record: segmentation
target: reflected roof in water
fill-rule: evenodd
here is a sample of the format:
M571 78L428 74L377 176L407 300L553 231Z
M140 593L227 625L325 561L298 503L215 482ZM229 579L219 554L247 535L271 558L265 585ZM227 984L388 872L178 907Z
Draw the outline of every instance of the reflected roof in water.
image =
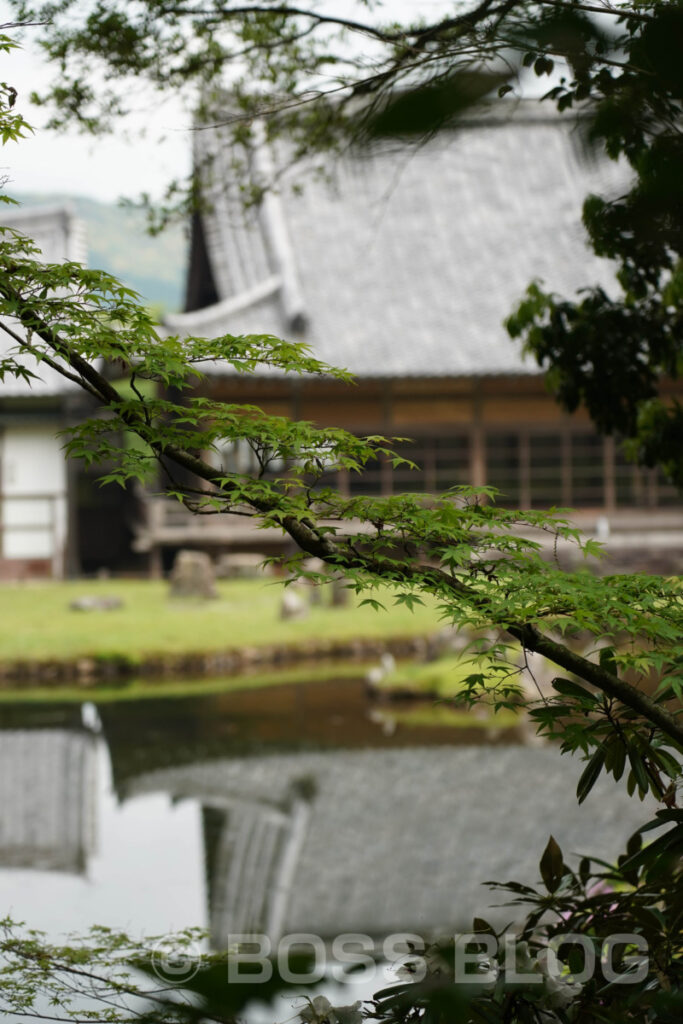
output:
M195 892L205 891L207 919L215 947L227 946L231 935L265 931L273 938L302 930L330 938L344 931L376 935L412 929L421 934L465 928L495 900L480 884L487 879L537 881L539 856L551 831L567 855L576 852L611 858L649 812L607 780L601 779L585 805L576 805L572 779L581 769L551 747L524 746L501 735L498 745L472 744L486 735L481 727L460 731L399 726L388 736L361 684L346 680L337 684L282 686L196 699L133 701L99 706L121 812L147 799L154 808L143 828L160 830L159 814L171 815L176 806L196 808L194 842L203 844L205 868L188 863ZM75 871L92 849L92 752L95 736L74 722L74 709L57 709L15 707L0 711L4 798L0 807L0 856L3 866L29 865ZM120 894L136 927L136 893L155 884L157 863L133 856ZM151 794L167 795L169 803L155 804Z

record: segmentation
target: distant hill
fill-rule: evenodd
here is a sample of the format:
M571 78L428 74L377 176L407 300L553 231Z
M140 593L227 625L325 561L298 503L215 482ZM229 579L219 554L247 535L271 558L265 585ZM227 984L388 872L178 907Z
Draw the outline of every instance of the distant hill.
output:
M84 197L61 194L25 194L14 195L26 207L61 202L70 202L87 226L88 265L114 274L126 285L138 291L150 306L169 312L181 310L183 303L187 243L183 229L178 226L169 228L159 236L151 237L145 231L145 214L140 210L123 208L114 203L106 203Z

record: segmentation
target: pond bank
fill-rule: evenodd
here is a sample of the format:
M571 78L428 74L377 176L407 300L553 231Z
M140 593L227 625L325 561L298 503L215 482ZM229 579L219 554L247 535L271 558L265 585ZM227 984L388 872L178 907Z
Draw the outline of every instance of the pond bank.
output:
M0 662L0 689L61 686L67 683L88 689L106 683L123 682L133 677L151 680L220 676L235 676L271 669L293 668L312 664L366 662L381 658L383 654L390 654L397 659L426 656L429 652L434 639L428 635L378 637L363 637L355 639L310 639L297 643L282 643L245 646L210 652L159 653L133 657L118 654L55 659L17 659Z

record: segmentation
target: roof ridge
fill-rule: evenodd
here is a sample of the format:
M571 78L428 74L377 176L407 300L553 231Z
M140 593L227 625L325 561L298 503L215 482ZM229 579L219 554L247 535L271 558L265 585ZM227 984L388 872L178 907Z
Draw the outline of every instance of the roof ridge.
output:
M262 177L266 186L261 201L261 210L262 222L267 234L272 254L281 278L280 294L286 322L290 330L301 333L306 329L307 315L304 294L297 267L295 254L281 196L270 184L275 179L275 169L272 151L266 139L262 124L257 124L255 133L254 164L257 176Z

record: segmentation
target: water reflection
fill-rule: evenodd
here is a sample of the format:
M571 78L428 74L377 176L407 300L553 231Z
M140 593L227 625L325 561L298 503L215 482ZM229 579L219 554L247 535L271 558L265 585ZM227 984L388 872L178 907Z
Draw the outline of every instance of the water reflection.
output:
M4 732L0 744L0 863L3 867L61 871L80 874L85 871L87 860L94 851L96 824L96 740L92 733L81 726L78 707L78 719L64 722L60 727L17 728Z
M224 949L233 935L265 931L274 942L280 935L308 931L328 940L343 931L377 935L406 930L424 934L467 927L474 913L486 912L490 897L479 884L488 877L535 882L540 848L551 831L566 852L592 852L609 859L648 812L606 780L580 809L567 776L580 774L579 764L560 760L556 749L522 746L503 732L494 745L481 727L462 730L399 723L393 731L383 728L360 683L346 680L339 683L288 685L200 698L130 701L100 705L84 717L76 707L16 706L0 708L0 863L0 884L32 872L86 872L92 923L122 924L138 932L195 924L209 926L213 946ZM75 900L58 883L56 873L42 882L66 927L84 927L70 916ZM105 763L97 780L97 745L110 758L111 776ZM98 900L101 887L108 887L110 905ZM157 916L150 916L150 896L156 900ZM93 834L98 821L100 836L97 850ZM157 908L166 906L168 916L160 920ZM23 913L20 894L14 912Z

